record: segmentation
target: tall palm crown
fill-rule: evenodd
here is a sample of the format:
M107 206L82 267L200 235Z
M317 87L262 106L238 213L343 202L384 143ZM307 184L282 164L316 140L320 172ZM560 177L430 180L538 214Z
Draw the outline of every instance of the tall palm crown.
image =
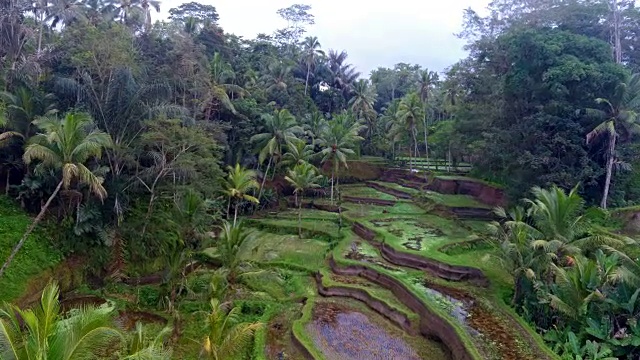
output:
M353 84L358 78L360 74L351 64L347 64L346 61L348 54L344 51L338 52L334 50L330 50L328 56L329 68L333 77L333 85L342 90L344 96L346 96L351 90Z
M298 134L302 133L302 128L298 125L294 116L286 109L277 110L272 114L267 114L262 116L264 124L264 131L251 137L250 141L257 144L259 151L259 162L262 164L267 157L273 157L277 160L282 154L282 149L285 144L296 139Z
M307 93L309 79L311 72L315 67L319 58L325 56L325 52L321 49L321 45L317 37L313 36L314 37L306 37L302 44L303 48L303 54L302 59L307 71L305 83L305 96Z
M360 123L350 114L345 112L334 117L324 129L318 142L322 149L320 152L323 164L328 162L332 164L331 177L331 197L332 203L334 198L333 194L334 192L335 181L340 164L348 168L347 161L348 157L355 154L354 148L357 146L358 142L364 139L359 135L366 127Z
M621 84L617 87L613 97L610 99L597 98L595 102L607 105L605 111L593 109L589 109L590 112L604 119L603 121L587 134L586 139L588 145L596 139L604 137L607 139L608 145L605 155L607 161L605 182L601 204L601 208L606 208L613 169L615 157L616 145L619 137L621 141L626 141L633 135L640 134L640 124L638 120L638 111L640 111L640 74L633 74L628 78L626 82Z
M46 21L50 21L51 28L55 28L59 25L65 26L75 21L82 21L86 20L87 8L83 2L78 0L54 0L48 2L48 5L46 9L47 15Z
M307 114L303 120L303 127L306 132L307 136L311 139L311 144L315 146L315 141L317 137L321 135L323 130L327 125L327 121L319 111L314 111L313 113Z
M429 69L425 69L420 71L418 75L417 84L418 92L423 103L427 103L430 97L433 87L438 80L438 74L435 72L427 70Z
M364 140L359 134L366 128L351 115L347 113L343 113L334 117L329 123L321 135L319 142L323 148L321 152L324 161L333 159L347 167L347 157L355 154L354 149L358 141Z
M376 126L375 121L377 118L377 114L373 107L376 101L377 97L375 86L365 79L361 79L353 84L352 98L348 101L352 111L357 118L366 122L367 126L367 139L371 139Z
M296 165L293 169L289 170L287 176L285 176L285 180L289 182L294 187L294 191L298 205L298 223L299 237L302 238L302 204L305 190L319 187L322 176L317 173L317 169L313 165L303 162Z
M267 65L266 69L264 73L261 78L262 83L265 88L268 92L281 91L286 91L288 87L290 80L292 67L280 61L273 61Z
M375 117L375 111L373 107L377 99L377 95L375 85L371 84L368 80L361 79L353 84L352 98L349 101L349 105L356 116L361 119L365 119L371 116L372 112Z
M403 129L397 128L394 132L398 134L408 130L413 146L409 151L413 150L413 153L416 157L418 152L417 139L417 125L420 120L424 118L424 107L417 93L410 93L402 99L398 106L398 114L397 114L399 122L397 124L398 127L403 127Z
M102 199L106 198L107 194L102 184L103 178L96 175L84 165L89 159L101 157L103 149L110 147L112 143L109 135L94 128L87 132L87 128L92 128L92 120L86 113L69 113L61 120L55 117L41 118L34 122L44 133L33 136L26 148L23 156L25 163L29 164L35 160L40 160L40 166L62 170L62 184L66 189L75 181L88 185L92 193Z
M228 166L228 175L224 182L225 192L231 202L232 198L235 202L234 207L235 207L234 224L236 223L238 211L239 203L244 200L254 203L259 203L258 199L248 194L249 192L258 188L258 184L256 180L256 175L255 171L246 169L237 164L234 167Z
M205 118L209 118L218 110L219 105L235 114L236 110L229 96L230 93L239 96L245 95L246 91L241 86L231 83L235 77L235 73L229 64L224 61L220 53L216 52L213 57L210 63L210 76L206 84L205 94L202 97L206 100L203 103L203 109L205 114Z
M300 139L293 139L287 143L287 152L283 156L281 165L294 166L300 164L308 162L314 154L314 146L307 144L304 140Z
M401 100L398 106L398 118L404 127L408 130L413 134L415 131L417 126L417 122L422 118L424 113L424 109L420 100L419 96L415 93L411 93Z
M50 284L44 289L39 303L35 309L23 310L14 306L9 306L0 311L0 354L3 360L29 360L50 359L71 360L94 359L107 354L116 346L123 343L123 337L115 328L111 327L111 315L109 309L86 308L77 310L73 315L65 317L58 302L59 292L58 285Z

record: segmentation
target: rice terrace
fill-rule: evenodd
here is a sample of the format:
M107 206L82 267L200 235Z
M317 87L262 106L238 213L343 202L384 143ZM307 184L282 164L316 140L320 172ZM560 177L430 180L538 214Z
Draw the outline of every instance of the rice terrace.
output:
M637 35L640 11L633 0L489 0L482 12L473 1L365 4L323 2L278 8L275 1L165 4L155 0L52 0L46 1L2 0L0 8L0 360L640 360L640 108L640 44ZM452 20L459 31L436 42L425 35L442 32ZM281 28L245 36L252 26ZM407 61L385 68L388 55ZM327 34L327 43L312 34Z

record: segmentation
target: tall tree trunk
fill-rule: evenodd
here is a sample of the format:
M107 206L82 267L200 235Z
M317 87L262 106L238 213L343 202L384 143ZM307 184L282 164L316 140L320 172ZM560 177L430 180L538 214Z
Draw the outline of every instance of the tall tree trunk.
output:
M307 72L305 84L305 90L304 94L305 96L307 95L307 91L309 79L310 73L310 64L307 64Z
M417 167L417 157L419 156L418 153L417 135L417 129L414 127L412 134L414 145L414 152L416 159L416 170L418 170Z
M621 17L619 5L618 0L611 0L610 6L613 14L614 30L614 59L617 64L621 64L622 62L621 34Z
M413 173L413 162L412 151L412 147L413 146L409 145L409 158L410 172Z
M332 163L331 178L331 205L334 205L334 186L335 172L335 168L333 164Z
M303 193L301 193L300 200L298 207L298 220L299 234L299 238L302 239L301 219L301 215L303 198Z
M6 181L5 186L5 195L8 196L9 194L9 190L10 174L10 170L8 167L7 169Z
M229 197L228 202L226 214L227 215L226 217L227 221L230 217L230 211L231 201L231 197Z
M38 56L41 52L42 37L44 26L44 22L42 18L42 16L40 13L39 17L40 22L38 32L39 32L38 37L37 52Z
M261 199L263 192L264 186L271 164L273 157L270 157L265 173L264 173L259 192L258 199L259 200Z
M13 249L10 255L5 262L0 270L0 279L6 269L10 264L29 236L35 228L43 218L48 208L61 189L64 182L61 180L52 194L42 208L19 242L16 245Z
M233 225L235 228L237 221L238 209L239 201L236 201L234 207L235 207L234 214L234 218Z
M609 145L607 163L606 175L605 184L603 192L603 195L601 203L601 208L606 209L607 207L608 195L610 187L614 160L615 154L615 150L617 134L613 133L609 141Z

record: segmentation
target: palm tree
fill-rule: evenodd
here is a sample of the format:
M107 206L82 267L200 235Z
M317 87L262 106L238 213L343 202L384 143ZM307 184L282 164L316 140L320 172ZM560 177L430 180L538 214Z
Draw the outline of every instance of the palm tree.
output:
M42 94L37 91L33 91L25 87L19 87L14 94L7 92L0 92L0 101L4 103L5 107L4 111L0 111L0 126L8 130L0 134L0 145L11 138L25 142L33 135L34 131L33 121L39 116L51 115L56 112L53 94Z
M238 164L234 167L228 166L229 173L225 182L225 191L229 199L229 206L233 198L234 200L234 220L233 224L235 225L237 221L238 209L241 201L245 200L254 203L259 203L258 199L247 193L258 188L258 184L256 180L256 174L254 171L245 169ZM229 214L229 208L226 213Z
M400 121L397 126L403 126L404 130L408 130L411 138L412 138L413 150L413 156L410 146L410 170L413 171L413 167L412 164L414 156L418 157L417 134L417 120L424 118L424 108L420 99L417 93L410 93L402 99L398 107L398 118Z
M240 96L244 96L247 91L238 85L229 83L229 81L235 79L235 74L231 66L222 59L220 53L216 52L213 57L210 64L210 76L207 82L206 90L203 96L205 100L203 107L205 115L205 119L210 119L213 114L217 111L217 107L221 106L234 114L238 113L237 112L229 96L229 93Z
M261 323L241 323L241 307L233 307L230 311L225 310L228 304L221 304L218 299L212 299L210 303L211 307L211 311L207 317L207 323L208 329L206 338L204 339L203 352L208 359L217 360L224 360L234 358L240 354L249 346L255 332L264 325Z
M399 100L397 99L391 102L387 107L383 109L383 112L380 117L381 126L385 130L386 134L386 138L391 142L392 150L392 157L395 161L395 144L402 139L401 132L397 131L401 128L398 125L400 122L398 115Z
M307 95L307 92L311 71L316 65L319 57L324 57L325 55L324 51L320 49L321 45L317 37L313 36L312 38L311 36L306 38L302 44L303 50L303 62L307 67L307 71L305 83L305 90L304 94Z
M377 119L377 114L373 107L376 101L377 95L375 85L371 84L368 80L361 79L353 84L352 98L349 100L348 104L357 119L366 121L367 127L367 133L366 140L371 141L373 136L373 132L376 128L375 120Z
M3 360L60 359L60 360L95 359L107 354L123 342L123 338L119 331L111 327L112 315L111 309L97 308L89 308L78 309L68 317L64 317L58 300L59 294L59 287L54 283L49 283L45 288L41 296L40 302L35 309L23 310L15 306L8 306L0 312L0 352Z
M247 263L243 264L242 255L246 250L247 246L251 243L254 236L252 232L247 230L241 221L236 224L232 224L224 220L220 230L220 234L215 244L215 247L210 250L205 250L204 253L220 263L223 269L225 269L227 279L230 283L234 283L239 274L241 265L246 267Z
M291 170L289 170L288 174L285 178L294 188L294 194L296 194L296 200L298 203L298 215L299 237L302 238L302 224L301 219L303 198L305 190L319 187L322 176L317 174L317 169L311 164L303 162L298 164Z
M618 267L616 254L605 256L601 250L596 253L596 261L580 257L575 258L573 265L569 270L552 264L555 280L551 293L548 297L549 305L573 321L580 321L590 313L589 308L592 303L604 300L603 289L614 279L614 275Z
M36 125L45 132L31 137L22 159L27 165L36 160L40 161L39 166L61 172L61 178L57 186L21 239L16 245L0 270L0 278L31 233L43 218L48 208L62 187L67 188L74 182L88 185L91 193L95 194L100 200L104 200L108 194L102 184L104 179L96 175L83 164L92 158L100 158L104 149L112 145L111 138L104 132L94 129L88 132L87 128L92 125L92 120L86 113L69 113L61 120L54 117L42 118L35 121Z
M541 249L559 259L584 252L595 251L604 245L616 248L620 248L633 243L632 239L612 233L606 230L592 225L592 220L597 214L592 211L584 211L584 201L578 194L578 185L568 193L554 185L551 189L543 189L535 186L532 190L534 198L524 200L529 205L533 226L541 233L531 245L535 248Z
M264 173L260 187L258 199L260 199L262 195L266 178L272 164L277 165L279 159L282 154L282 150L283 146L297 138L296 135L302 133L302 128L298 125L294 116L287 109L276 110L273 114L266 114L262 116L264 123L264 132L252 136L250 140L252 143L256 143L259 150L259 162L261 165L268 156L270 158L265 172Z
M624 141L628 140L631 136L640 133L640 125L638 122L638 111L640 108L640 74L633 74L623 83L618 86L612 98L608 100L600 98L596 99L597 103L606 105L607 109L604 111L592 109L587 109L592 113L600 117L606 119L589 132L586 137L587 144L592 143L596 139L602 137L607 137L608 146L605 153L606 159L606 176L601 203L601 207L606 209L612 174L615 159L616 143L619 137Z
M283 155L281 165L286 166L290 166L292 167L303 163L307 163L311 158L314 154L314 146L306 143L303 139L293 139L287 143L287 152Z
M348 95L352 88L353 83L357 80L360 74L351 64L347 64L346 61L348 54L344 51L338 52L334 50L330 50L328 56L328 61L329 69L333 77L333 85L340 89L345 97Z
M281 61L273 61L268 64L265 72L261 78L262 83L265 88L267 92L283 91L287 91L288 85L290 79L292 67L286 64Z
M82 1L76 0L50 0L47 9L47 21L51 21L51 28L55 28L59 25L65 26L77 20L86 20L86 13L88 9Z
M419 72L419 77L417 83L418 91L420 95L420 98L423 104L424 108L423 125L424 129L425 151L425 156L428 164L429 155L428 150L428 132L427 111L429 104L429 99L434 85L438 80L438 73L424 69Z
M322 163L330 162L332 164L331 181L331 202L334 203L334 185L337 189L337 180L339 165L341 164L348 168L347 158L355 153L354 149L359 141L364 139L358 134L366 127L354 119L353 116L347 113L343 113L334 117L334 118L323 131L319 143L322 148L320 153L322 157Z
M313 113L307 114L303 120L303 127L309 137L311 141L311 145L315 147L316 138L321 134L323 130L327 125L327 121L319 111L314 111Z
M160 1L154 0L109 0L108 8L114 18L119 18L123 24L128 24L130 19L134 17L138 18L139 16L143 16L143 23L146 32L150 29L151 23L150 9L152 8L159 12L160 10Z

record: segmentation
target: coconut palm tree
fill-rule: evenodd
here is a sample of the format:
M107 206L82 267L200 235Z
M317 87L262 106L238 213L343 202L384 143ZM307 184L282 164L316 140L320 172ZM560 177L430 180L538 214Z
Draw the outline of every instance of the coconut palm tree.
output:
M353 83L357 80L360 74L351 64L347 64L346 61L348 54L344 51L338 52L334 50L329 50L328 61L329 69L333 78L333 85L342 91L344 97L346 98L352 88Z
M256 180L256 174L254 171L245 169L238 164L234 167L228 166L228 175L224 183L226 195L229 197L229 205L233 198L234 202L234 219L233 223L234 227L237 221L238 209L241 201L248 201L254 203L259 203L258 199L248 194L250 191L258 188L258 184ZM229 216L229 206L227 211L227 216Z
M247 91L240 86L229 82L235 79L235 74L230 65L223 60L221 54L216 51L210 63L210 76L206 83L206 88L203 95L204 102L203 107L205 119L210 119L214 113L218 112L218 108L221 107L236 114L237 112L228 94L233 94L239 96L244 96Z
M573 321L579 321L589 314L589 308L594 302L606 300L603 294L604 288L608 286L613 280L618 267L618 259L616 254L606 255L600 249L596 254L596 260L587 259L582 257L576 257L572 266L569 270L553 264L554 276L554 284L548 297L548 301L551 307L559 311Z
M408 131L412 140L412 148L410 146L410 170L413 171L413 157L418 157L417 134L417 122L424 117L424 107L417 93L410 93L401 100L398 109L398 118L400 122L397 123L398 126L402 126L404 131ZM413 155L412 157L412 149L413 147Z
M365 126L356 121L350 113L343 113L334 117L334 118L323 131L318 142L322 148L320 153L322 157L322 163L331 163L332 167L331 174L331 202L334 203L334 187L338 187L338 171L340 164L348 167L347 162L347 158L355 154L354 149L362 138L359 134L364 130Z
M640 109L640 74L633 74L623 83L618 86L610 99L606 99L600 98L596 99L597 103L606 105L606 110L587 109L589 112L604 119L603 121L587 134L586 140L588 145L596 139L605 137L608 144L605 154L606 160L606 174L601 207L606 209L615 159L616 144L618 140L626 141L632 136L640 133L640 124L638 120L638 112Z
M104 200L108 194L102 184L103 178L94 174L84 163L93 158L100 158L104 149L110 147L112 143L110 136L103 132L95 129L86 132L92 124L91 117L83 113L69 113L61 120L55 117L40 118L35 121L36 126L45 131L31 138L23 156L26 165L39 160L39 166L61 172L59 183L21 239L16 245L0 270L0 278L31 233L42 219L53 200L62 188L69 188L74 183L84 184L88 186L91 193L95 194L100 200Z
M303 57L302 59L307 68L307 71L305 83L305 90L304 94L307 95L308 86L310 77L311 71L316 65L319 57L325 57L325 52L321 49L321 45L317 37L313 36L309 36L311 37L306 37L302 44L303 50Z
M396 143L400 141L402 137L403 132L399 132L400 126L398 126L399 121L398 114L399 100L397 99L391 102L386 108L383 108L383 112L380 117L381 127L385 130L386 134L386 138L391 142L392 149L392 157L395 161L395 147Z
M273 61L268 64L264 73L261 78L261 81L266 91L270 93L278 91L287 91L290 80L291 75L292 67L286 64L281 61Z
M0 127L8 130L0 134L0 145L4 143L11 138L18 139L25 143L34 133L35 129L32 122L39 116L51 115L56 112L53 94L43 94L25 87L19 87L13 94L8 92L0 92L0 102L4 102L4 111L0 111Z
M205 250L203 253L212 258L220 263L226 274L226 278L230 283L234 283L239 275L242 269L246 270L249 265L242 260L242 254L248 250L247 247L252 241L254 237L254 233L248 230L240 220L236 225L232 224L227 221L223 221L223 223L220 227L220 233L213 248Z
M348 103L352 112L353 112L357 119L365 121L367 125L367 134L366 139L371 140L373 136L373 132L376 127L375 121L377 118L377 114L373 107L376 101L377 95L375 85L371 84L368 80L360 79L354 83L353 87L352 96Z
M532 244L534 248L541 249L559 259L589 251L595 251L604 245L615 248L621 248L634 242L632 239L612 233L606 230L592 225L592 220L597 214L593 211L584 211L584 200L578 195L578 185L567 193L555 185L549 189L544 189L537 187L532 188L533 199L524 199L529 206L533 225L540 233Z
M252 136L250 140L252 143L256 143L259 150L259 163L262 164L268 156L269 160L266 170L264 173L260 187L258 199L260 199L262 195L266 178L272 164L277 165L279 160L282 155L282 150L285 145L297 138L296 135L303 132L302 128L298 125L294 116L286 109L277 110L272 114L266 114L262 116L264 123L264 128L263 132Z
M69 316L64 316L58 300L59 294L59 289L56 283L49 283L45 288L41 296L39 304L33 309L23 310L15 306L8 305L0 311L0 354L3 360L26 360L49 359L71 360L80 359L95 359L106 355L123 344L124 340L120 332L111 326L112 318L112 309L98 308L90 308L77 309Z
M419 72L418 76L417 85L419 94L424 107L423 125L424 129L425 151L425 156L428 164L429 155L428 152L428 129L427 112L429 104L429 101L432 90L433 87L438 80L438 73L424 69Z
M288 174L285 178L294 188L294 194L296 194L296 200L298 203L298 217L299 237L302 238L302 224L301 219L303 198L305 190L319 187L322 176L317 173L317 169L311 164L303 162L298 164L291 170L289 170Z
M215 360L223 360L235 358L237 356L249 346L255 332L259 329L263 327L263 323L241 323L241 311L240 307L234 307L229 310L227 310L229 304L223 304L217 299L212 299L210 303L211 307L211 311L207 317L207 324L208 330L203 345L203 353L208 359Z
M76 0L49 0L47 11L47 18L46 20L51 22L50 24L52 28L56 28L59 25L65 26L77 20L83 21L86 20L86 13L88 9L82 1Z
M286 166L292 167L303 163L307 163L311 158L314 154L314 146L306 143L303 139L293 139L288 142L286 147L287 151L282 158L281 165Z
M311 141L311 145L315 147L316 140L318 136L322 133L323 129L327 126L327 122L323 115L319 111L315 111L306 115L303 120L303 127Z

